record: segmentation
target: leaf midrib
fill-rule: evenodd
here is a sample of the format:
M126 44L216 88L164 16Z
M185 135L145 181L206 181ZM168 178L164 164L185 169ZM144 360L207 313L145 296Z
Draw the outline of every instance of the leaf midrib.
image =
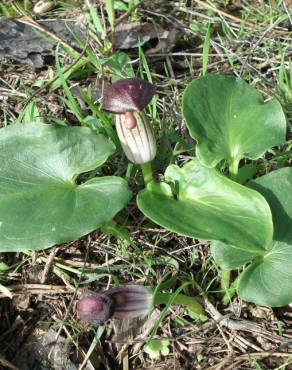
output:
M23 161L21 161L15 158L13 158L0 154L0 158L6 159L8 161L6 162L13 161L14 161L20 164L25 167L29 168L35 171L43 174L47 177L53 179L58 181L56 182L65 182L65 180L55 176L43 170L36 166L30 165L30 164Z
M20 191L17 191L9 193L4 193L0 194L0 202L2 201L1 197L5 197L5 201L9 201L16 198L20 196L24 197L29 195L32 194L39 194L44 192L59 191L64 191L69 190L74 191L78 189L78 186L74 184L67 182L69 183L52 184L48 185L38 184L34 187L32 188L28 188L24 190L20 189Z

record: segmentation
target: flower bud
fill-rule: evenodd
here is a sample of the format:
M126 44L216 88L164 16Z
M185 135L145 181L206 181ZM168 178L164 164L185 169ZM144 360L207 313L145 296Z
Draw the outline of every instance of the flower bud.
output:
M112 316L113 308L114 301L107 295L94 292L84 292L77 303L77 311L80 318L84 321L90 324L95 325L99 325L103 323L107 320Z
M142 112L131 112L133 118L136 122L136 126L130 126L124 121L128 120L129 122L129 117L124 114L116 114L116 128L118 136L125 154L130 161L137 164L142 164L152 161L156 154L156 142L153 133L152 128L147 116Z
M150 312L153 302L153 294L147 288L143 286L133 285L129 285L111 289L105 293L114 301L114 308L113 317L120 319L124 319L126 318L131 319L140 316L145 315Z
M112 317L119 319L130 319L147 314L152 307L152 293L146 288L142 286L132 285L118 287L105 291L103 294L90 291L82 294L77 304L77 311L80 319L89 324L97 326L103 323L108 319Z

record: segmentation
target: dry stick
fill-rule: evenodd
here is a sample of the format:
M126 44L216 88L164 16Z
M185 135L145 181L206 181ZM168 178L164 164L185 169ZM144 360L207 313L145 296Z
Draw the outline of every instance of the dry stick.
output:
M129 358L128 351L127 351L122 360L123 368L123 370L129 370Z
M244 361L254 359L252 358L262 359L268 357L287 357L292 359L292 353L272 352L258 352L254 353L249 353L237 356L235 362L234 360L230 366L224 367L224 370L229 370L234 369L236 365ZM205 370L219 370L223 369L223 366L226 366L232 359L233 361L233 357L227 356L226 358L222 360L219 364L217 364L214 366L209 367Z
M203 294L206 312L207 310L213 319L218 322L222 325L232 330L239 330L248 332L257 333L263 335L267 335L281 341L284 339L279 336L279 340L276 336L273 336L269 333L257 325L250 322L246 320L238 321L227 318L220 314L207 298L204 293L196 283L197 288L199 288L199 291ZM274 355L277 357L292 357L292 353L270 352L255 352L257 353L245 354L237 357L236 362L229 366L224 368L224 370L232 369L236 364L245 360L250 359L250 355L251 356L259 358L268 357ZM207 369L208 370L217 370L221 369L228 363L227 359L222 362L218 364ZM240 337L245 342L253 348L260 351L262 350L258 347L253 345L244 338ZM229 356L228 356L228 360L234 358Z
M19 370L19 368L14 365L7 360L1 355L0 356L0 364L4 366L6 368L13 370Z
M228 339L223 331L220 326L221 325L217 325L217 327L219 330L223 339L225 342L228 348L229 352L227 358L217 366L215 370L221 370L225 364L226 362L227 364L232 357L233 357L234 351L234 350L231 344L232 339Z
M44 284L47 278L47 276L49 272L50 268L52 264L56 253L57 253L58 249L56 246L55 248L53 248L48 257L46 262L45 267L42 274L41 281L40 279L41 284Z
M233 356L232 352L231 354L227 354L229 355L223 359L219 364L215 365L215 368L214 366L210 367L207 369L205 370L224 370L225 366L226 365L230 362L233 357Z
M10 297L8 298L12 299L13 295L11 291L5 286L4 287L1 283L0 286L0 292L2 292L2 294L6 297Z
M194 283L197 290L202 294L204 302L205 309L216 322L232 330L238 330L246 332L255 333L261 335L266 336L276 341L283 342L283 337L270 334L270 333L262 328L258 325L250 321L246 320L239 320L231 319L222 315L213 305L208 299L207 296L199 285L195 281Z
M27 292L34 295L43 294L72 294L72 290L68 289L68 287L66 286L42 285L44 284L17 284L15 285L11 285L7 287L12 294L13 295L19 295L23 294ZM0 293L0 299L6 297L6 295L2 293Z
M254 67L250 64L248 64L248 57L244 60L231 50L230 50L224 46L217 43L213 41L212 44L212 46L217 45L218 48L220 49L220 48L224 50L238 59L241 64L247 66L252 71L256 73L260 76L261 79L265 80L266 83L270 85L274 85L271 82ZM240 73L241 73L240 71L239 74L238 73L237 77L240 77Z
M65 286L57 286L49 284L45 285L43 284L39 284L35 283L37 284L18 284L10 286L9 287L10 289L15 290L30 290L33 295L34 293L34 291L43 289L46 293L46 291L51 291L53 292L58 291L61 289L67 290L69 289Z
M215 321L228 328L231 330L238 330L246 332L256 333L260 335L267 335L270 337L272 337L281 342L283 338L281 337L271 336L271 334L263 329L258 325L246 320L237 320L231 319L228 317L224 317L211 303L207 298L205 295L204 299L205 307L206 310L211 316Z
M185 261L180 258L176 256L175 256L169 252L164 249L166 248L159 247L155 245L148 242L146 242L142 239L138 239L138 242L154 249L162 250L163 252L172 258L173 258L179 262L183 262L182 263Z
M292 18L286 4L285 0L283 2L283 6L285 10L285 11L287 14L289 21L289 22L292 27Z
M240 353L246 353L248 348L248 345L241 340L242 338L241 336L237 335L236 336L234 339L234 346L242 352ZM237 331L236 333L238 333Z
M216 7L209 4L204 1L196 0L194 0L195 2L203 7L207 8L215 12L216 13L233 20L234 21L238 23L241 23L242 21L241 19L237 17L225 12L221 10L216 8ZM258 26L250 22L246 22L246 24L253 28L255 28Z
M247 340L247 339L239 335L237 335L235 339L236 341L237 339L237 343L245 345L247 348L248 346L259 352L262 352L263 350L263 349Z
M276 352L277 353L269 352L256 352L258 353L254 353L244 354L237 357L236 361L224 369L225 370L230 370L235 368L235 366L241 362L248 360L250 361L251 360L254 358L261 359L268 357L288 357L288 359L292 358L292 353L288 353Z
M224 342L225 342L230 353L233 354L234 352L234 350L231 344L231 340L227 338L225 334L221 328L220 325L217 324L217 327L220 332L222 337L223 337Z

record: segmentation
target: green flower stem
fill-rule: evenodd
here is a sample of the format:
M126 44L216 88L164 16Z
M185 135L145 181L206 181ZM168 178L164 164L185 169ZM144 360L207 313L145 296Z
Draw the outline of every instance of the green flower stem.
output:
M238 173L238 169L240 158L235 158L230 161L232 162L229 162L229 176L232 180L236 181L236 180Z
M154 304L167 304L171 301L172 304L178 304L186 306L189 309L193 312L200 316L205 317L206 317L206 314L204 309L202 306L195 298L181 294L174 295L173 293L156 293L154 297Z
M144 179L145 186L146 185L150 182L153 181L153 177L152 170L151 162L147 162L149 163L140 164L143 175Z
M223 295L223 299L225 298L226 301L226 295L228 295L227 291L228 291L230 285L231 271L229 270L223 270L221 273L221 290Z
M236 293L239 282L240 279L243 273L242 271L231 284L229 288L225 293L225 294L222 299L223 306L224 305L229 305L231 300Z
M125 177L125 178L128 183L131 177L132 172L134 167L134 164L132 163L128 163L128 164Z

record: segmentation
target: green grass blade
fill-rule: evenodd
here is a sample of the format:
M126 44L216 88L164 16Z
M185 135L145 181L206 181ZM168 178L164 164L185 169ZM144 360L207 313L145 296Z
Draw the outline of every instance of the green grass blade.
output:
M203 57L202 70L202 74L205 75L207 71L209 55L210 44L210 40L212 31L212 25L213 24L209 23L206 36L204 41L203 50Z
M108 17L109 22L111 27L111 30L114 31L115 19L114 2L114 0L105 0L105 7Z
M95 8L90 2L89 0L86 0L86 4L88 8L89 12L90 20L94 27L97 33L99 33L102 40L106 39L105 38L106 31L104 26L103 26L99 16Z
M58 44L56 48L55 55L56 66L60 81L63 88L67 97L67 99L63 99L70 109L80 122L82 125L83 119L83 117L79 107L67 83L62 70L59 59L59 52L60 44Z

